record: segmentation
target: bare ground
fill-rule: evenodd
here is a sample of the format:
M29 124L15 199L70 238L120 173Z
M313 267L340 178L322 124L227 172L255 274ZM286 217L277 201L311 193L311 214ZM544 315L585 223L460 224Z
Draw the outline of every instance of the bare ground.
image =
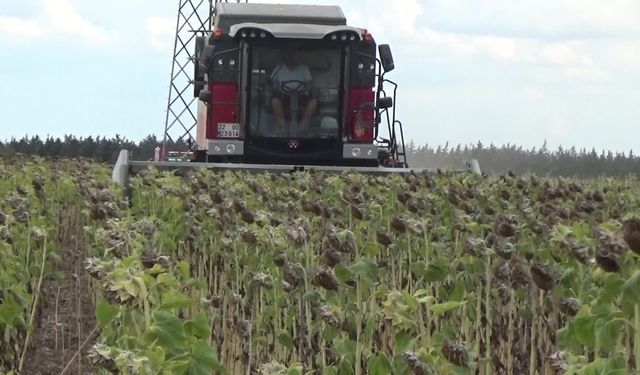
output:
M92 302L89 276L82 265L87 254L81 223L76 215L67 213L58 220L58 254L61 258L53 267L55 272L61 272L65 277L60 283L51 276L43 280L41 292L39 313L32 335L31 343L21 375L60 375L66 366L65 374L93 374L94 370L86 356L87 349L91 347L99 333L96 327L95 310Z

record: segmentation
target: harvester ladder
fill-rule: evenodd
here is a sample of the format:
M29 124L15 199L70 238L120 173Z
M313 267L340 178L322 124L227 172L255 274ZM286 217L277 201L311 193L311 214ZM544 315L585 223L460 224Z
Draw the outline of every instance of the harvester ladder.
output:
M408 166L406 158L406 151L402 123L398 120L394 119L390 126L390 132L391 150L391 154L398 164L399 163L405 166Z
M378 83L379 87L378 97L387 96L386 92L382 87L388 84L392 86L391 96L393 104L392 108L385 108L379 115L386 117L386 122L388 126L388 130L389 138L388 143L389 151L389 155L395 162L399 166L408 167L406 156L406 149L402 122L396 118L396 113L397 93L398 85L394 82L383 77Z
M195 129L197 122L197 99L192 95L194 82L191 75L194 70L195 58L195 44L196 36L201 35L203 36L210 32L215 16L216 4L223 2L247 2L247 0L180 0L178 4L176 27L172 59L172 63L163 139L161 154L161 159L167 153L167 142L188 143L190 151L196 147L195 138Z

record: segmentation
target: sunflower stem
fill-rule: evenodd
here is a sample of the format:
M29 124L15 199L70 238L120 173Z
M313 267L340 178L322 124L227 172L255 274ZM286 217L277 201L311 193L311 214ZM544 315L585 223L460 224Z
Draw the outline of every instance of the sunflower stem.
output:
M635 370L637 374L640 370L640 303L636 302L634 305L634 342L635 364Z

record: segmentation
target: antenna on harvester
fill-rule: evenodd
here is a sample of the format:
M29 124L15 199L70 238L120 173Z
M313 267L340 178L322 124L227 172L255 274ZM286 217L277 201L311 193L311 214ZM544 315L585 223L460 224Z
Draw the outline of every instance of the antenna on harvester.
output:
M161 154L161 158L167 153L167 142L187 143L190 148L196 145L194 136L197 119L196 99L193 95L194 47L196 36L210 32L215 16L215 8L217 3L224 2L247 2L240 0L179 0L176 25L169 90L166 113L165 126Z

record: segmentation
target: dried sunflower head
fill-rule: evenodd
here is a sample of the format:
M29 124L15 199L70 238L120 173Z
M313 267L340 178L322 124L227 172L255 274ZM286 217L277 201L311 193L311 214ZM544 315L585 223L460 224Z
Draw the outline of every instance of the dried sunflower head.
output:
M455 343L453 343L448 340L444 340L442 347L442 353L447 360L453 364L460 367L469 368L469 355L467 349L462 345Z
M556 282L556 276L554 272L550 266L546 264L533 263L530 268L531 277L535 284L541 289L545 291L549 291L555 286Z
M335 327L340 327L340 320L336 314L330 306L326 305L323 305L318 308L318 313L321 318L325 323Z
M260 272L259 272L252 278L251 282L263 288L267 289L271 289L273 286L273 281L271 276L267 274Z
M345 260L345 255L341 252L330 246L326 246L322 253L322 259L323 263L330 267L334 267L336 264L341 263Z
M332 290L337 291L339 287L338 282L332 270L324 267L315 271L313 277L311 281L312 285L321 287L327 290Z
M407 230L407 221L405 217L401 216L396 216L392 218L391 223L390 223L393 230L398 233L401 234L405 233Z
M499 236L504 237L510 237L515 236L517 228L517 220L514 215L501 218L496 224L495 227L495 231Z
M630 219L623 222L623 237L625 241L631 250L640 256L640 220L636 219Z
M621 271L621 263L619 259L618 255L605 249L601 249L596 252L595 260L599 267L606 272L614 273Z
M380 230L376 230L376 241L380 244L384 246L389 246L392 242L391 237L386 233Z
M566 361L562 352L557 351L550 354L547 358L547 362L549 366L553 372L553 374L559 374L557 375L563 374L568 371L569 367Z
M414 375L427 375L427 368L425 364L419 357L415 352L406 351L402 353L402 357L407 365Z
M578 300L574 298L566 298L562 297L559 301L559 308L561 312L567 315L571 316L575 316L578 312L580 308L580 304Z

